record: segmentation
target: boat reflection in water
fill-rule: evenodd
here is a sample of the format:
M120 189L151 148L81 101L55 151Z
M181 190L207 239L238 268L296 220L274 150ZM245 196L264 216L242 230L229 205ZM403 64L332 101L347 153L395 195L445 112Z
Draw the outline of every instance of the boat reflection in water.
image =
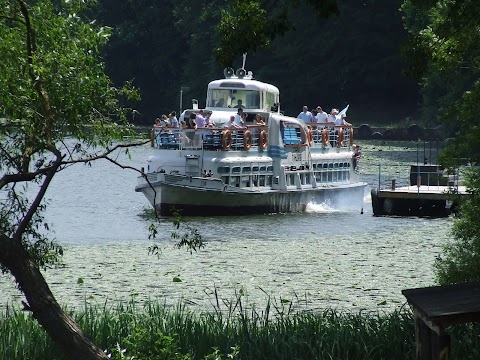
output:
M144 176L140 176L135 191L143 193L154 208L162 215L170 215L173 208L181 210L183 215L222 215L305 211L309 203L318 204L327 203L334 209L362 211L366 183L361 182L353 166L353 129L349 126L337 126L332 123L306 123L300 119L285 116L280 113L279 89L273 85L254 80L252 73L239 68L235 74L232 69L225 69L225 79L209 82L205 109L194 108L183 111L179 123L187 123L192 113L196 114L200 112L210 114L210 126L203 128L153 128L152 133L152 146L158 149L158 154L148 158ZM230 118L239 112L235 106L241 106L245 115L243 125L230 126ZM264 125L254 122L254 118L258 113L264 121Z

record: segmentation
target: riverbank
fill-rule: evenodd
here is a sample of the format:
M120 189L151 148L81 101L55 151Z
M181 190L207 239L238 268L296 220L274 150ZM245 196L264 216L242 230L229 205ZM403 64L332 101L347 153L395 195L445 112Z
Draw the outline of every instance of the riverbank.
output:
M172 308L156 303L150 303L141 308L135 303L87 307L84 311L72 313L77 321L98 346L112 354L112 359L129 359L133 356L137 359L238 359L247 360L276 359L395 359L402 360L415 358L413 317L408 309L388 314L368 313L351 314L332 310L317 312L297 312L293 303L273 300L263 309L246 309L240 297L231 301L216 300L215 310L207 313L194 313L182 305ZM22 312L10 312L9 316L0 317L0 359L24 360L64 359L62 355L32 317Z
M94 342L108 353L113 360L128 359L172 359L176 360L211 359L234 359L251 360L274 359L337 359L402 360L415 359L415 339L414 318L409 308L403 308L391 313L370 312L348 313L331 309L313 312L297 311L294 303L272 299L264 309L245 309L240 298L229 301L217 299L214 312L194 312L180 304L172 308L156 302L149 302L142 307L134 301L128 303L104 304L100 306L88 306L82 311L72 311L72 315ZM0 359L23 360L66 359L34 319L26 312L10 310L0 315ZM479 359L480 326L475 324L451 327L445 330L452 336L451 352L452 358L470 360Z

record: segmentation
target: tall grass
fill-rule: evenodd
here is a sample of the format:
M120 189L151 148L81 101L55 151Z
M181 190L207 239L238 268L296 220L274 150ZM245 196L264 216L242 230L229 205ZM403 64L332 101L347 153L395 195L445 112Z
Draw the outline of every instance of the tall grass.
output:
M159 334L171 337L175 345L171 348L194 359L202 359L216 349L222 354L230 354L236 345L239 349L238 358L243 360L256 359L415 359L414 321L410 310L404 309L387 314L373 313L350 313L332 310L326 310L311 312L294 310L291 304L269 304L262 311L242 308L241 298L233 302L218 304L214 311L197 313L181 303L172 309L160 303L149 302L139 309L135 302L98 306L86 306L84 310L73 315L83 328L100 347L115 352L115 348L126 349L125 356L130 355L132 334L142 334L142 338L134 337L135 341L142 341L146 344L158 344ZM33 318L24 312L11 309L0 317L0 359L27 359L32 360L65 359ZM469 349L478 348L480 329L471 325L464 330L458 326L452 334L452 341L456 359L478 359L478 353L468 355ZM135 359L142 359L142 354L137 353Z

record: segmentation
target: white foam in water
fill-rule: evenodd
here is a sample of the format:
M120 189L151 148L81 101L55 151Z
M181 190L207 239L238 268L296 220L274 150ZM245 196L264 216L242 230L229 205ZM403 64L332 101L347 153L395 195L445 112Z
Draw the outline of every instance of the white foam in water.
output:
M309 202L306 207L306 212L315 213L327 213L340 212L340 210L336 209L334 209L331 203L328 200L319 204L313 202Z
M363 200L364 204L371 204L372 200L371 199L371 195L369 191L368 194L367 192L364 196L364 199Z

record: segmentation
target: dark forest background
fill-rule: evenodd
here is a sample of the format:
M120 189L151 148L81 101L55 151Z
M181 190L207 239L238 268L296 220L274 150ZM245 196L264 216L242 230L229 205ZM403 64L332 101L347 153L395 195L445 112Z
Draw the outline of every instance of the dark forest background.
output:
M296 116L305 104L312 109L320 104L328 113L332 107L341 108L349 104L349 119L355 126L362 123L379 124L415 123L419 121L417 110L420 101L417 82L402 75L406 66L401 54L401 48L406 39L399 10L402 0L344 0L338 2L340 13L326 19L318 17L309 6L300 5L288 13L295 29L284 36L276 38L269 49L262 49L247 55L246 69L253 71L255 78L279 86L281 93L281 107L285 114ZM180 108L180 90L183 89L183 108L191 107L191 98L198 99L201 107L205 106L206 87L209 81L223 77L223 67L215 63L212 52L217 42L216 26L220 17L220 10L229 2L224 0L205 1L201 0L100 0L98 15L103 24L113 27L114 34L105 54L107 72L117 84L130 79L141 90L142 102L132 105L140 114L134 119L136 123L150 123L158 116ZM235 68L241 67L242 57L240 53Z

